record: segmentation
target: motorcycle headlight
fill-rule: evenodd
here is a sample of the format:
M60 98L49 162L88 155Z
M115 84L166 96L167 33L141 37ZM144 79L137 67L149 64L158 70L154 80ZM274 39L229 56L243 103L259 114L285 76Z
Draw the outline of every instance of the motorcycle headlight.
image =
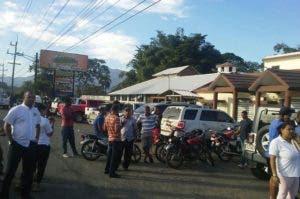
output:
M172 142L172 138L170 138L169 137L168 142Z

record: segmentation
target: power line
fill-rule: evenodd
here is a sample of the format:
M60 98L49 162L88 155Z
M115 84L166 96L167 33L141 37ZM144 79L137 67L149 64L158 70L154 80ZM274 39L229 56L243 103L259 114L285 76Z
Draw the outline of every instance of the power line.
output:
M45 18L50 10L51 6L52 7L56 0L52 0L52 1L45 12L41 19L40 19L38 23L35 27L33 31L31 32L30 36L28 36L26 41L23 43L28 43L28 41L33 35L37 29L41 24L42 22ZM25 48L27 49L30 45L29 45Z
M52 40L46 49L50 48L50 47L67 33L72 29L73 29L73 28L76 24L75 22L78 17L83 13L87 11L88 13L90 8L91 9L93 8L92 5L94 4L94 0L90 2L73 18L58 34L58 37L57 38ZM67 28L70 24L71 26L68 28Z
M64 50L65 51L71 50L72 49L79 45L83 42L99 32L100 31L111 24L119 19L134 9L146 1L147 0L144 0L140 2L134 6L129 9L125 12L114 19L108 23L98 29L91 34L83 38L79 41L77 42L73 45ZM159 2L160 1L162 1L160 0L156 2L155 3L155 4ZM154 3L153 4L154 6Z
M39 39L43 36L44 32L46 32L48 29L54 22L64 9L68 4L70 0L67 0L61 8L57 13L53 19L51 21L41 33L40 33L38 38L36 39L35 40L31 46L34 46Z

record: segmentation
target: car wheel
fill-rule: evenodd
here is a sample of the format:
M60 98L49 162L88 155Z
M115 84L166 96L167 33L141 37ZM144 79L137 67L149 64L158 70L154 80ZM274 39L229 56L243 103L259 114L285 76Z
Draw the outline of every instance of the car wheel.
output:
M257 136L256 143L257 149L261 156L262 154L263 158L265 155L265 151L266 153L269 143L269 125L265 126L258 131Z
M257 163L256 167L252 168L251 167L251 172L253 175L255 177L261 180L268 181L270 179L270 175L266 172L266 166L262 164Z

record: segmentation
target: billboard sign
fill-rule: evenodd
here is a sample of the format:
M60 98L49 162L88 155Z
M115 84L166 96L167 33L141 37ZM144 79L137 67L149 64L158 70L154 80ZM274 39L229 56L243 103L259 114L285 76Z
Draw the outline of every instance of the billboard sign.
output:
M71 71L57 70L55 74L55 96L62 96L73 95L73 80L74 82L73 76L73 72Z
M74 54L62 52L46 50L41 50L40 55L40 66L41 68L50 69L56 69L74 71L87 71L88 60L88 56L84 55Z

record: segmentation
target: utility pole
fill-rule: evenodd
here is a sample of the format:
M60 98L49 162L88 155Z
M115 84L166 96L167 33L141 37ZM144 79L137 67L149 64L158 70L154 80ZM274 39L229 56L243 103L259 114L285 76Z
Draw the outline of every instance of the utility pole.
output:
M13 65L12 75L11 88L11 96L14 96L14 79L15 65L20 65L20 63L16 63L16 56L22 53L17 52L18 38L17 40L14 45L11 41L10 44L11 47L12 45L15 49L14 48L14 53L10 53L8 49L7 54L13 55L14 59L13 57L13 61L12 63L10 62L8 63Z
M8 70L4 68L4 61L2 65L1 63L0 66L2 66L2 92L4 92L4 71L6 71Z
M36 87L37 78L37 74L38 60L38 53L36 53L35 60L34 73L35 73L34 76L34 84Z

